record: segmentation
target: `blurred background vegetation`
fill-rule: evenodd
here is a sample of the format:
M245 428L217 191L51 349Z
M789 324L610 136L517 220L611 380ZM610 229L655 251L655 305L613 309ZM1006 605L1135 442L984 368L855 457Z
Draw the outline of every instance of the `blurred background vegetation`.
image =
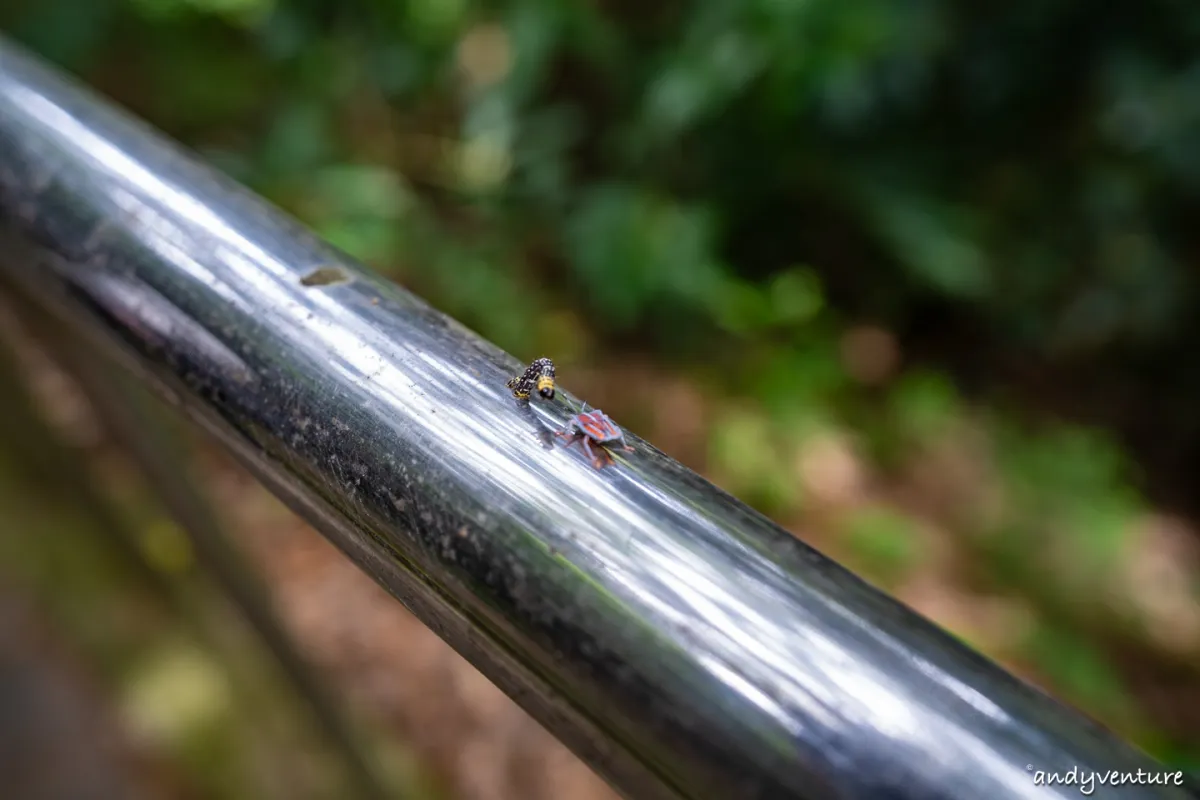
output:
M523 359L552 355L564 385L1020 674L1087 711L1172 765L1200 768L1200 368L1200 289L1198 282L1200 176L1200 7L1177 1L954 3L947 0L716 0L648 4L616 0L8 0L0 10L0 30L53 60L315 228L319 233ZM169 672L216 704L221 684L200 680L199 658L176 656ZM224 463L208 472L217 484L235 468Z

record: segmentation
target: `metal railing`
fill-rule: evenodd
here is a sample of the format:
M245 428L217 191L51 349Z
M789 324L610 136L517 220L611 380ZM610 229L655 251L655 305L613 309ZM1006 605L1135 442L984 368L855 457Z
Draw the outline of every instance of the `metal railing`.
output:
M318 239L280 212L16 48L0 41L0 277L58 320L69 335L94 341L238 456L258 478L621 791L631 798L1037 798L1078 796L1080 787L1035 785L1035 771L1164 772L1160 764L1012 676L636 437L613 469L596 470L583 456L546 438L581 404L568 393L521 408L504 386L517 361ZM1181 786L1124 785L1121 797L1182 798Z

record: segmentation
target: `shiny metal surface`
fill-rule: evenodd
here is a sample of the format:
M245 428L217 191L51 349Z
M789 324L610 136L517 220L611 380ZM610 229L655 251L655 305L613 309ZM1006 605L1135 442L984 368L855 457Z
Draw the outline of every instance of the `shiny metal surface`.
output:
M1163 771L1149 758L1015 679L634 436L609 469L594 470L584 454L547 437L580 405L563 370L557 399L519 408L504 386L521 364L318 240L288 218L6 44L0 45L0 274L112 352L236 452L263 481L630 798L1036 798L1080 796L1077 786L1035 786L1033 770ZM1183 787L1123 786L1126 798L1183 798ZM344 270L350 281L306 286L303 277L322 267Z

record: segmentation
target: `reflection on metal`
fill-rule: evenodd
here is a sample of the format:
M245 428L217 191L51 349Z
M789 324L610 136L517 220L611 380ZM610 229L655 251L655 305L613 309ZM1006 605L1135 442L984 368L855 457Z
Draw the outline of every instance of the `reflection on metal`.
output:
M1036 798L1078 796L1078 786L1035 786L1033 770L1156 771L1162 766L983 659L637 438L619 468L597 471L580 452L544 445L529 420L557 431L581 402L560 389L556 399L519 409L504 383L521 367L517 361L314 238L301 227L82 90L68 84L8 45L0 44L0 271L83 336L93 337L232 449L266 484L627 795L636 798ZM1184 788L1126 785L1123 797L1182 798ZM353 280L308 288L303 277L334 265Z

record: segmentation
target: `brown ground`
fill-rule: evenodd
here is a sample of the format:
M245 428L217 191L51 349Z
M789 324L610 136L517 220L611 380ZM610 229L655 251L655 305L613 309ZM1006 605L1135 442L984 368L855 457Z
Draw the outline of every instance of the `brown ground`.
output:
M290 632L340 696L361 714L390 730L441 778L452 797L464 800L598 800L617 796L584 765L316 533L293 516L226 457L206 452L200 462L203 483L236 539L259 566ZM1034 681L1040 675L1015 656L1037 610L1015 592L1005 596L977 592L964 581L974 546L951 535L964 508L976 512L1004 506L987 466L986 446L972 430L959 430L943 441L930 441L897 475L874 475L850 437L830 436L814 442L796 457L795 476L813 500L805 520L793 520L795 530L817 531L810 543L854 567L836 534L838 515L872 504L903 508L922 523L914 530L923 554L921 566L891 590L903 600ZM1104 593L1119 606L1145 607L1144 619L1162 624L1161 648L1174 650L1185 665L1200 646L1200 614L1181 580L1194 573L1198 558L1186 525L1150 515L1138 549L1127 561L1128 580L1115 582ZM622 382L653 387L654 398L612 393L609 369L572 372L571 388L643 432L665 450L698 469L705 465L705 436L719 412L693 383L655 373L655 380ZM1134 687L1145 705L1159 707L1158 722L1183 734L1198 722L1171 712L1188 708L1199 684L1192 668L1173 673L1149 672ZM52 369L39 369L43 398L55 397L60 426L84 449L107 449L74 399L71 387L55 379ZM1136 678L1138 665L1172 662L1138 651L1126 673ZM618 366L623 375L640 368L627 360Z
M390 727L440 775L455 798L463 800L605 800L618 796L586 766L324 539L271 498L246 474L222 459L214 459L212 493L249 554L259 563L291 633L353 706Z
M58 640L53 630L18 590L0 586L0 773L3 783L3 796L23 800L145 800L189 797L161 766L143 758L128 739L102 692L67 644Z

